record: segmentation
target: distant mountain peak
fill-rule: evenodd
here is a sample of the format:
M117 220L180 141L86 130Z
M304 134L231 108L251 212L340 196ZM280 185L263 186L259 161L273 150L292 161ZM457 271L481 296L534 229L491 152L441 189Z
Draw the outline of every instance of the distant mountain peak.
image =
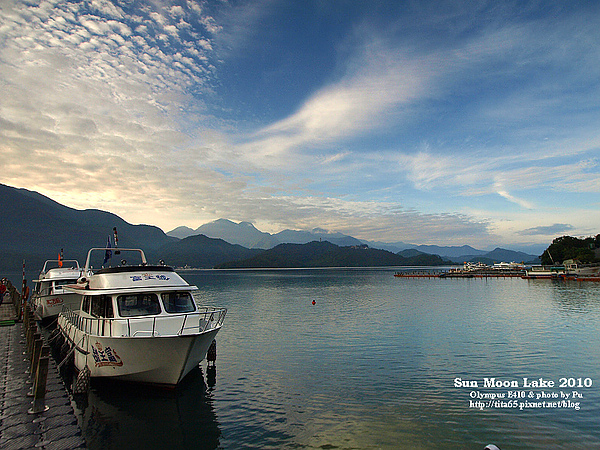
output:
M268 233L259 231L252 223L245 221L237 223L227 219L221 218L205 224L197 228L193 234L203 234L211 238L219 238L231 244L237 244L251 249L256 248L265 249L274 247L278 242Z
M186 226L180 226L166 233L169 236L175 237L181 239L183 239L194 234L194 230L193 229Z

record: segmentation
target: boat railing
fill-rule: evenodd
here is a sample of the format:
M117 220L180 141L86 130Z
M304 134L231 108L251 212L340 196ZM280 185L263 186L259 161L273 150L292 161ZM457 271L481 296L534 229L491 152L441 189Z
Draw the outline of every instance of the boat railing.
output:
M81 271L79 264L77 260L67 260L61 259L63 260L47 260L44 264L40 274L46 274L49 270L59 268L66 268L68 267L74 270Z
M227 310L223 308L204 307L193 313L133 317L125 318L108 318L83 316L78 312L66 308L59 314L73 326L85 333L105 337L151 337L182 336L202 333L222 327Z

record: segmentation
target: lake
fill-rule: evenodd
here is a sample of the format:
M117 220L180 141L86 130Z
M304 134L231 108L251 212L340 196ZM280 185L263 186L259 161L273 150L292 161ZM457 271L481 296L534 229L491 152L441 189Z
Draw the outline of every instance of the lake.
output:
M200 289L196 299L199 304L229 308L224 326L217 337L217 371L207 370L206 361L174 391L117 383L93 382L89 396L74 403L89 449L151 448L296 449L482 449L491 442L503 449L600 448L600 283L502 278L474 279L394 278L395 268L345 269L183 271L182 276Z

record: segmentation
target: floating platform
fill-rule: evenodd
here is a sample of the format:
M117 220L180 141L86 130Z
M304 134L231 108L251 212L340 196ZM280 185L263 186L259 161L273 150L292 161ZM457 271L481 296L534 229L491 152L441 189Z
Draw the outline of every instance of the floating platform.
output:
M477 271L467 271L457 270L455 271L433 272L416 272L410 271L402 272L398 272L394 274L395 277L406 278L501 278L509 277L520 278L526 274L524 271L507 271L499 270Z
M27 355L24 335L22 331L22 323L16 323L11 326L0 326L0 448L13 449L31 449L35 448L52 449L82 449L86 446L73 409L70 398L53 359L49 357L49 362L43 411L33 413L33 398L29 396L32 386L29 376L30 363Z
M432 272L412 271L408 271L406 272L397 272L393 275L396 277L411 278L438 278L445 272Z
M456 270L458 271L438 272L426 272L416 271L396 272L393 276L401 278L507 278L519 278L531 280L549 280L589 282L600 282L600 277L594 276L584 276L559 274L554 276L528 276L525 271L503 271L499 270L479 271L466 271Z

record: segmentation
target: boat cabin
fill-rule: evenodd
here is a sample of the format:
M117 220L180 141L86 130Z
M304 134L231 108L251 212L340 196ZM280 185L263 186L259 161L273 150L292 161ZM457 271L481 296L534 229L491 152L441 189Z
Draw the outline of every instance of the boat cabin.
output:
M38 279L34 281L35 285L34 290L34 294L41 296L48 296L66 294L67 292L63 290L65 285L73 284L77 282L82 272L77 260L47 260L44 265Z
M196 305L189 291L173 291L160 293L150 292L142 292L113 295L100 294L98 295L84 295L82 300L81 309L82 313L90 317L99 318L124 318L150 316L165 314L169 314L188 313L196 311Z

